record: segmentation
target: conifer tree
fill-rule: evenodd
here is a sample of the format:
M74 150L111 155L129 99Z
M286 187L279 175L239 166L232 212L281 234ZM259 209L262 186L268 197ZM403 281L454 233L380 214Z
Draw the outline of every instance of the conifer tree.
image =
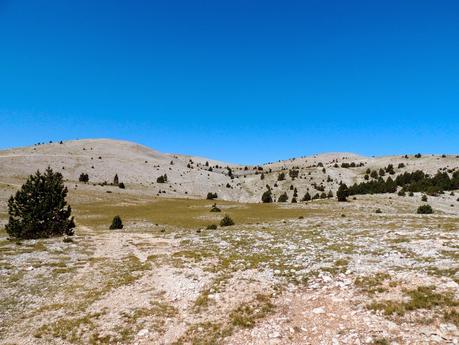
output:
M343 202L347 201L347 197L349 196L349 190L346 184L342 183L339 187L337 193L337 197L338 201Z
M63 235L73 235L73 229L75 225L71 212L71 208L67 203L65 199L68 191L64 185L62 175L58 172L54 173L49 166L43 174L38 171L29 177L20 190L16 192L15 197L11 196L8 202L8 208L9 220L6 229L7 233L12 237L20 239L28 239L45 238Z

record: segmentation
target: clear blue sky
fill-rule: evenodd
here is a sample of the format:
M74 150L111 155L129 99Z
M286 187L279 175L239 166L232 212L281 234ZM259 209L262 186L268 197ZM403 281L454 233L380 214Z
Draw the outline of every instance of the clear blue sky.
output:
M146 1L46 0L38 1L0 0L0 148L27 145L42 141L81 138L107 137L136 141L165 152L186 153L242 163L257 163L327 151L351 151L368 155L412 153L459 153L459 0L367 1L338 0L294 1L246 0Z

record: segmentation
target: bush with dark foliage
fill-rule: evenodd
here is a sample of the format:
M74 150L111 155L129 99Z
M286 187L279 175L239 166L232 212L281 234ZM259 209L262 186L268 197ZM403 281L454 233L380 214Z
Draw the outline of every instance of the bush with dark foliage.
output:
M157 178L157 183L166 183L168 181L167 176L166 174L162 175Z
M86 173L81 173L79 177L79 182L81 182L85 183L89 182L89 175Z
M311 199L311 194L310 196L309 192L306 192L303 198L302 197L302 201L310 201Z
M38 171L29 177L20 190L16 192L15 197L11 196L8 202L8 207L9 221L5 228L10 237L21 239L26 239L47 238L55 236L68 235L73 235L75 224L71 212L71 208L67 203L65 199L68 191L64 185L62 175L58 172L54 173L49 166L43 174Z
M339 202L343 202L347 201L347 197L351 194L349 194L349 190L346 184L341 184L338 189L337 194L336 192L337 198L337 199Z
M279 196L278 201L279 202L287 202L288 200L288 196L286 192L285 192Z
M207 195L207 200L212 200L217 198L218 197L217 193L215 193L209 192Z
M433 212L433 210L431 206L427 204L418 207L417 212L419 214L432 214Z
M113 218L112 223L110 226L110 230L122 229L123 228L123 224L120 215L119 217L118 215Z
M227 226L231 226L235 224L233 220L227 215L225 215L225 216L220 222L220 226L224 227Z
M264 192L261 198L262 202L265 203L271 203L273 202L271 190L269 188L268 190Z

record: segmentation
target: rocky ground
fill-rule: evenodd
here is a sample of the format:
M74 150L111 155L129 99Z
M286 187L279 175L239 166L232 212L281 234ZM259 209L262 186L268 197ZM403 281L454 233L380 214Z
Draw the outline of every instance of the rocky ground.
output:
M458 169L458 156L365 157L342 153L297 158L263 165L264 179L258 166L243 166L182 155L164 154L136 144L109 140L81 140L0 151L0 344L317 344L459 344L459 191L427 197L435 214L418 216L415 209L422 204L420 192L408 197L391 194L357 196L344 203L337 202L336 198L294 203L259 204L260 198L268 183L275 198L285 191L291 199L294 188L298 188L299 200L305 192L316 193L316 186L322 184L326 190L336 192L339 181L350 183L363 181L366 169L377 170L393 163L396 174L420 169L429 173ZM69 192L68 198L77 222L76 236L70 237L16 242L8 240L3 228L7 220L7 201L29 174L49 166L63 173ZM209 224L218 224L226 213L235 221L235 225L208 230ZM108 227L114 215L120 215L125 225L123 230L109 231ZM115 173L126 186L125 190L110 184ZM89 173L90 183L77 182L81 172ZM204 199L208 192L216 192L219 198L214 201ZM167 173L168 183L157 183L156 177ZM209 212L215 201L222 212ZM300 172L294 180L289 174L292 168ZM286 180L277 181L280 172L286 173ZM358 166L347 168L340 165L353 162Z
M117 206L112 199L105 199L90 213L86 212L85 194L80 191L71 193L78 224L77 234L68 242L61 238L15 242L7 241L4 233L0 243L1 258L0 263L0 344L346 344L455 344L459 342L459 213L459 204L452 195L430 199L436 212L432 215L416 215L414 211L420 202L420 194L413 197L383 196L360 196L346 204L327 199L298 204L256 205L221 202L222 213L210 213L211 201L188 200L182 207L193 210L188 214L190 227L179 226L181 220L173 217L173 209L157 223L147 215L156 208L162 209L166 200L149 202L147 198L135 201L115 196L119 205L131 205L129 214L123 215L125 229L117 231L108 231L102 204ZM236 225L207 231L202 224L218 222L224 212L236 219ZM374 213L379 207L383 213Z

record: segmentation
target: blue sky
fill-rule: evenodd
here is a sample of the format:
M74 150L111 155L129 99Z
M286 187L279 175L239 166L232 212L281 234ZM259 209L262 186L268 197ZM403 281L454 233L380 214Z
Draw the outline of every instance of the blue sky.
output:
M27 145L42 141L102 137L132 140L165 152L186 153L242 163L257 163L328 151L350 151L368 155L412 153L459 153L459 1L340 1L252 1L248 0L214 1L144 1L44 0L40 1L0 0L0 148Z

